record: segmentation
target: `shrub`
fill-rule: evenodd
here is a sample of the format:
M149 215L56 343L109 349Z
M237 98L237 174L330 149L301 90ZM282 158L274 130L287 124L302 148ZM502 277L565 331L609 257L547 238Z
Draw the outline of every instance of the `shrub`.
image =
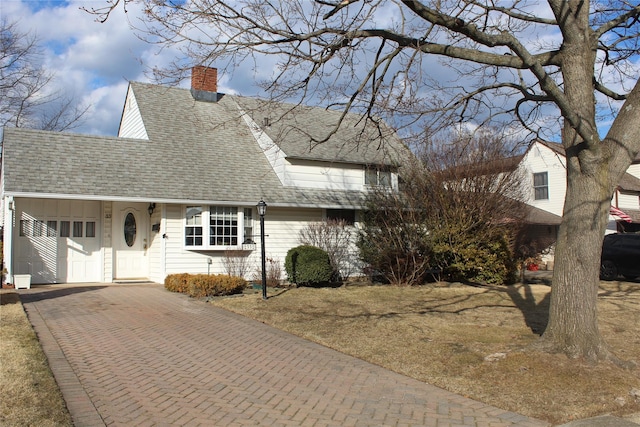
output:
M246 251L226 250L222 261L226 274L232 276L245 277L250 272L252 265L249 256L250 252Z
M322 249L327 252L330 259L333 270L342 278L350 277L352 273L353 258L357 255L352 250L353 238L355 227L344 219L328 219L323 221L309 224L299 231L299 242L304 245L314 246Z
M290 282L300 285L309 285L325 283L329 282L334 274L328 254L320 248L308 245L301 245L288 251L285 261L285 269Z
M516 263L512 257L509 248L505 239L497 236L487 241L475 240L473 236L460 234L457 239L446 241L441 240L434 248L435 256L444 267L443 273L449 280L466 281L493 284L509 284L514 282L516 278Z
M169 275L165 280L165 288L170 291L184 293L196 298L238 294L247 286L247 281L240 277L227 275L218 275L198 274L194 275L186 274Z
M168 275L165 279L164 283L165 287L168 291L180 293L188 293L188 280L191 275L186 273L181 274L176 274Z
M282 275L282 271L281 264L278 258L269 256L265 259L266 273L266 285L269 287L279 287L282 285L281 281ZM260 265L259 267L255 269L252 279L255 283L261 283L262 279L262 270Z

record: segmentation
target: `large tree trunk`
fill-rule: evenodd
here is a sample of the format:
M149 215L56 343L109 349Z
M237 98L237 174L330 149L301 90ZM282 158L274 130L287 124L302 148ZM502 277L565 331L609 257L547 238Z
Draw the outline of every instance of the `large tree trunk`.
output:
M597 316L597 299L601 250L611 200L615 187L637 153L639 131L636 123L639 117L637 104L640 100L640 91L637 84L624 105L605 139L600 141L596 127L595 103L593 81L596 46L589 24L588 12L580 0L554 1L556 17L563 19L565 40L561 49L564 93L571 108L564 109L565 124L563 139L567 162L567 188L563 216L556 247L554 276L552 282L549 322L540 342L544 349L564 353L571 357L581 357L593 362L605 359L617 360L609 351L598 329Z
M575 0L562 2L556 16L563 16L565 27L565 41L561 49L564 92L567 102L572 106L571 111L565 111L565 124L562 142L566 152L567 168L567 189L562 220L557 241L548 326L540 342L549 350L566 353L569 357L583 357L592 362L606 358L609 354L599 332L597 321L597 299L601 246L606 226L608 208L613 190L608 168L609 154L601 143L596 129L594 92L592 83L596 50L588 20L588 12Z
M610 197L596 177L584 176L568 167L569 180L563 218L557 241L548 326L543 335L541 343L547 350L564 353L571 357L582 357L593 362L608 358L610 355L600 335L597 322L597 299L601 246L605 228L607 215L603 210L608 210Z

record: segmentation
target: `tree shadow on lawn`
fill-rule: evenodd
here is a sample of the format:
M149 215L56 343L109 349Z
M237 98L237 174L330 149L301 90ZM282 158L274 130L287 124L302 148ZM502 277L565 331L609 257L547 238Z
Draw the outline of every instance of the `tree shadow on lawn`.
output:
M517 285L507 286L505 290L517 308L522 312L526 325L530 328L532 332L538 335L542 335L548 325L550 298L550 291L539 301L537 301L533 292L531 284L519 284ZM525 293L522 295L521 290Z

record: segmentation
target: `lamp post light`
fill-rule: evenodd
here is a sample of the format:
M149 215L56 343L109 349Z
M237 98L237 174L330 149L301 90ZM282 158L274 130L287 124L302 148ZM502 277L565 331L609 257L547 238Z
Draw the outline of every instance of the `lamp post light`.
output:
M264 217L266 212L267 204L261 199L257 205L257 210L260 217L260 228L261 246L262 286L262 296L263 300L267 300L266 277L266 265L265 244Z

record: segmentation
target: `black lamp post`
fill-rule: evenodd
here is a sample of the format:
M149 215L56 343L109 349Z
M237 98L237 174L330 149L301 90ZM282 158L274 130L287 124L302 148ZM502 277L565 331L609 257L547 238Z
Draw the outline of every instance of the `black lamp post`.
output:
M257 207L258 213L260 217L260 225L261 247L262 283L262 296L263 300L267 300L266 279L266 266L265 243L264 220L264 216L266 212L267 204L262 199L258 202Z

